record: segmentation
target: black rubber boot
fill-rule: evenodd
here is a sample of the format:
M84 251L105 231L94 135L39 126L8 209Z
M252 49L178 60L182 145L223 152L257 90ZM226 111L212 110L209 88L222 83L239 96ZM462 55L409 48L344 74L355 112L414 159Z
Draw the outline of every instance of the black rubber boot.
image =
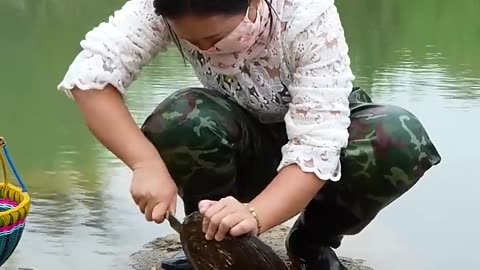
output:
M301 218L299 218L290 231L286 239L285 244L289 255L294 262L298 264L300 270L348 270L341 262L333 250L332 246L336 248L341 245L340 244L342 237L332 237L323 241L321 241L315 237L301 234L304 233L298 229L298 226Z
M161 265L161 268L165 270L193 270L193 268L187 259L186 254L182 251L178 253L173 257L169 259L164 260Z

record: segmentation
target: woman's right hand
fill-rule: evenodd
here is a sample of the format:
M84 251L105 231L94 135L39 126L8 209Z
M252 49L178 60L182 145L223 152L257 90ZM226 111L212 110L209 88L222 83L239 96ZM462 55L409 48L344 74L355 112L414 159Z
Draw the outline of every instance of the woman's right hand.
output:
M153 221L157 223L162 223L166 216L167 211L172 214L174 214L176 210L177 198L177 187L170 175L165 165L161 159L139 163L133 169L133 177L130 190L132 198L139 207L140 211L144 214L147 221Z
M84 117L88 127L98 140L107 148L122 160L134 172L130 190L132 197L148 221L163 222L166 212L175 213L177 196L177 188L157 150L147 139L138 127L127 108L121 95L113 86L109 85L101 91L89 90L85 91L75 88L72 93Z

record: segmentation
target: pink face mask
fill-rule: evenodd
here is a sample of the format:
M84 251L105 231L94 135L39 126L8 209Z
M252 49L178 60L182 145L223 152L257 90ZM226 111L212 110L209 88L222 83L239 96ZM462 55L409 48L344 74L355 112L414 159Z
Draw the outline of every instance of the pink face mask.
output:
M269 23L269 9L266 3L262 0L258 7L255 22L252 22L249 18L248 12L240 24L227 36L218 42L211 48L207 50L202 50L194 45L186 42L191 46L200 52L206 57L213 71L216 72L227 75L233 75L238 72L245 59L250 55L262 50L265 48L268 35L269 32L267 27Z

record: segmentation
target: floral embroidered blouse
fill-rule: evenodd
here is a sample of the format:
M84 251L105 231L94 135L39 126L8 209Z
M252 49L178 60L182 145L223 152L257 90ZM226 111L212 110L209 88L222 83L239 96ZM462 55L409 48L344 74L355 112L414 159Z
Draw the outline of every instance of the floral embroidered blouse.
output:
M351 93L354 76L350 68L350 60L341 21L333 0L273 0L272 5L275 10L273 25L273 32L267 42L258 41L235 73L222 74L222 70L214 67L209 59L190 46L188 42L181 42L183 52L193 68L196 75L204 87L221 91L238 104L255 115L263 123L285 122L289 141L282 148L283 157L277 169L296 163L305 172L313 172L322 180L338 181L341 176L340 150L348 144L349 108L348 95ZM58 88L64 91L71 97L70 90L76 86L81 90L95 89L102 90L110 83L123 94L142 69L154 57L173 42L164 20L155 14L152 0L130 0L106 22L102 23L88 33L81 43L83 49L76 57Z

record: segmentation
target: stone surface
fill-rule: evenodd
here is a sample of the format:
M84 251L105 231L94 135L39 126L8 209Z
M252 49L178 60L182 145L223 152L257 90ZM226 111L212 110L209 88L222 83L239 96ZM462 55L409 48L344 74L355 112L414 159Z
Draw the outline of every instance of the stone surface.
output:
M181 248L178 234L171 234L164 237L156 239L148 243L140 250L132 254L130 258L130 267L134 270L162 270L160 267L162 261L175 255ZM286 236L289 230L289 226L278 226L278 227L261 236L262 240L273 248L274 251L289 265L290 265L285 249L284 242ZM340 257L345 266L350 270L372 270L371 268L365 265L363 260Z

